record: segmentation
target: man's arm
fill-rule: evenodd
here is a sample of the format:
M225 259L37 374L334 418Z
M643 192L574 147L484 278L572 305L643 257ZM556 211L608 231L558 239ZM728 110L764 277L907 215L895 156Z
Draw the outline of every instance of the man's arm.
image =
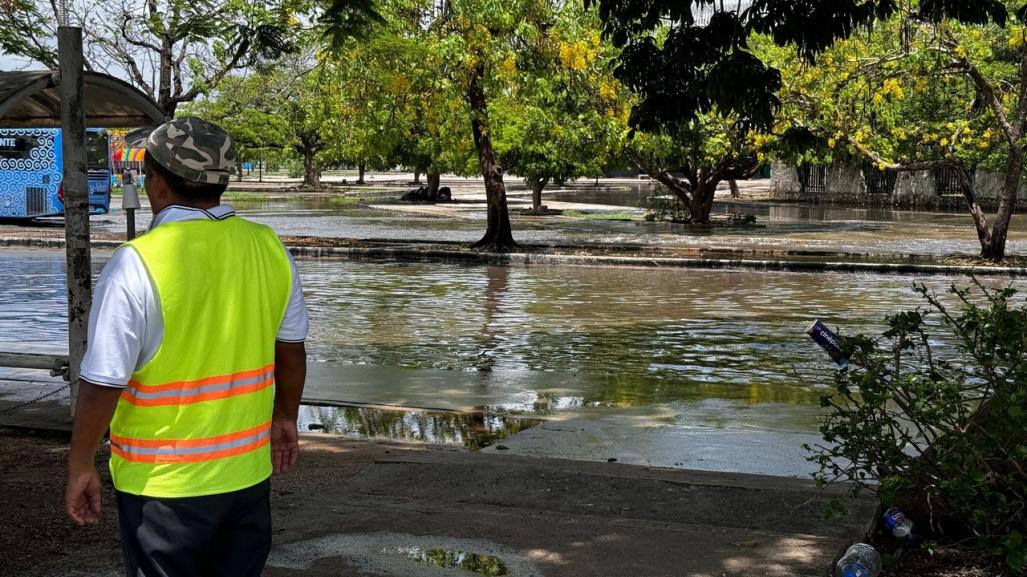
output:
M85 381L80 381L77 399L68 464L68 480L65 497L66 512L79 526L99 523L101 511L100 483L95 464L95 455L97 446L102 436L108 428L116 408L122 389L94 385Z
M271 433L273 471L277 474L284 473L297 462L299 448L297 425L298 413L306 376L306 354L304 342L295 343L275 341L275 394Z

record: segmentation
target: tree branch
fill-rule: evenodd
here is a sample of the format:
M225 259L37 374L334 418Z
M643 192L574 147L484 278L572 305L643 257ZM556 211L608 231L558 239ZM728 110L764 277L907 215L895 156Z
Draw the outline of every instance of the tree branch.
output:
M969 59L964 50L957 50L959 45L957 40L949 29L943 28L945 52L955 59L966 68L967 75L971 78L978 90L984 97L996 118L1007 140L1011 146L1015 146L1021 135L1021 127L1012 125L1004 108L1001 99L990 82L984 76L981 72ZM1025 70L1021 65L1021 75Z

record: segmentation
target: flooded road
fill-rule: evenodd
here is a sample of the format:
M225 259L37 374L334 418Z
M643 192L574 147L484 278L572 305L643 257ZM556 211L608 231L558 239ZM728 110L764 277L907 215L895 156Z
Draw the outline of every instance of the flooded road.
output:
M896 259L912 254L936 257L977 255L980 248L970 217L962 212L935 212L868 209L730 199L721 195L714 207L714 214L745 214L757 217L756 227L697 229L675 224L518 215L517 210L531 205L523 184L510 184L510 204L513 211L514 236L518 241L531 244L596 244L627 243L705 251L748 251L801 252L826 255L876 255L880 260ZM484 197L473 183L454 184L454 194L461 202L426 210L411 211L411 205L395 203L403 190L350 193L351 197L277 197L271 200L244 194L228 200L249 218L272 226L279 234L339 238L472 242L481 237L485 227ZM627 212L640 220L651 185L644 182L596 186L583 182L549 190L543 200L584 204L605 212ZM1027 254L1027 215L1014 215L1007 247L1009 254ZM96 230L124 231L124 214L116 208L112 214L92 219ZM144 209L139 215L139 227L144 227L151 219Z
M500 450L702 468L697 459L710 458L709 467L768 472L751 464L752 451L789 450L769 472L795 475L797 445L815 438L819 396L832 381L833 365L804 332L814 318L848 333L880 331L885 315L919 304L909 287L920 280L942 292L960 278L893 275L532 266L520 267L302 259L298 261L311 317L309 380L305 396L322 404L346 403L349 407L310 406L304 412L304 428L354 435L449 443ZM63 280L64 254L57 251L4 250L0 278L0 350L60 351L66 330ZM712 451L729 446L751 447L750 452Z

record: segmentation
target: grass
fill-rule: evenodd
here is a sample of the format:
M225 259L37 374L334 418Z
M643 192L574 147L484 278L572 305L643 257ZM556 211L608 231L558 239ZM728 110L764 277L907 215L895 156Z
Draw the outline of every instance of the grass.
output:
M222 200L241 201L259 201L268 199L269 195L265 193L257 193L241 191L236 191L228 190L222 196Z
M334 195L332 196L326 197L325 202L330 205L338 207L342 207L355 206L359 203L359 199L357 197L346 195Z
M562 216L590 220L617 220L622 221L641 220L641 215L633 212L601 212L589 213L571 210L563 211Z

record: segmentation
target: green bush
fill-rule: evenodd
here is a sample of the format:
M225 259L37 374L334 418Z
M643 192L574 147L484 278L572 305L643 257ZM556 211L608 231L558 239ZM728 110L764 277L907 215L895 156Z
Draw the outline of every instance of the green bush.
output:
M843 348L850 356L850 365L836 373L836 389L821 400L829 411L820 428L826 443L809 448L810 460L820 465L817 482L852 482L853 491L876 491L884 506L896 505L907 513L924 536L944 543L970 538L1020 572L1024 570L1027 547L1024 543L1027 495L1027 304L1012 288L988 289L975 279L969 288L950 288L951 307L921 283L913 288L924 300L926 306L886 318L889 327L878 339L860 335L843 339Z
M654 188L653 194L646 198L645 206L646 212L643 218L647 221L656 222L667 222L684 223L689 221L690 217L690 212L688 206L677 197L667 192L659 186Z

